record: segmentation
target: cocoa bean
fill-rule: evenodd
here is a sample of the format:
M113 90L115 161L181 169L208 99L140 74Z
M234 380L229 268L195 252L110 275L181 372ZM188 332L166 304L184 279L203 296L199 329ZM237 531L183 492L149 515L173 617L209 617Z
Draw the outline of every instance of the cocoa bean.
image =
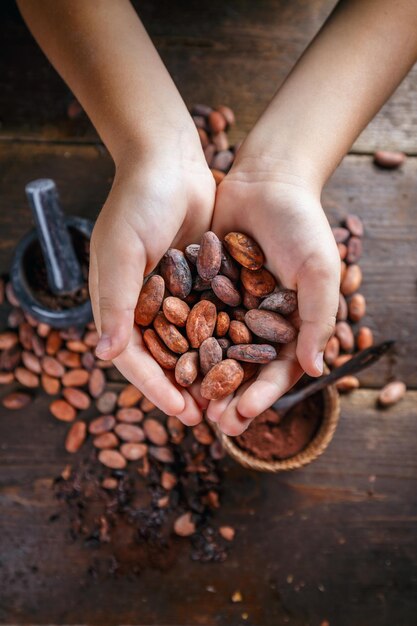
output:
M221 347L218 342L214 337L209 337L202 342L199 348L199 357L200 369L204 376L211 368L222 360L222 351Z
M199 276L204 280L209 281L215 277L219 273L222 257L222 246L220 241L215 233L211 231L207 231L201 238L200 242L200 246L197 257L196 265Z
M297 298L297 294L294 290L286 289L280 289L277 292L270 295L263 300L259 306L259 309L264 310L268 310L276 312L282 315L290 315L296 310L298 305Z
M270 294L275 289L276 283L273 276L265 267L258 270L249 270L243 266L240 276L242 284L248 293L256 297L264 297Z
M198 253L200 246L199 244L189 244L185 249L185 255L188 261L189 261L194 265L196 264L197 260Z
M386 407L394 405L398 402L405 396L406 392L406 385L401 381L394 381L385 385L381 390L378 396L378 402L380 406Z
M171 248L165 254L162 258L160 264L160 272L171 295L184 298L190 293L192 285L192 277L190 269L184 254L179 250Z
M346 296L351 295L358 290L361 284L362 280L362 273L360 267L356 263L351 265L347 266L346 272L341 284L341 292Z
M148 440L152 443L158 446L164 446L168 441L168 434L165 428L161 422L155 419L151 418L147 418L143 423L143 429Z
M169 491L173 489L176 485L177 483L177 479L175 475L170 472L166 471L163 471L161 475L161 485L165 490Z
M102 395L97 398L95 404L98 411L103 414L112 414L116 407L117 401L117 393L110 391L105 391Z
M354 214L350 214L346 217L345 222L346 228L350 231L351 235L358 237L362 237L364 233L363 223L360 217Z
M94 447L98 449L108 449L117 447L119 444L119 440L113 432L106 432L101 434L94 437L93 442Z
M178 359L177 355L170 351L161 340L154 330L148 328L143 335L144 342L149 351L161 367L170 370L175 369L176 363Z
M356 339L357 348L360 350L363 350L372 346L373 344L373 335L372 330L368 327L364 326L359 329Z
M352 352L354 347L354 337L353 332L350 326L347 322L343 321L336 322L335 334L339 341L341 349L347 352Z
M15 377L18 382L25 387L31 388L35 388L39 386L39 377L35 374L29 370L23 367L17 367L14 372Z
M213 303L206 300L202 300L194 306L191 310L186 323L186 333L191 346L194 348L198 348L205 339L212 336L215 326L217 318L216 306Z
M211 400L219 400L236 391L243 379L244 374L243 369L237 361L232 359L226 359L217 364L207 373L202 382L200 391L203 398Z
M65 448L68 453L76 453L81 447L85 440L86 436L86 425L84 421L80 421L73 423L67 434L65 442Z
M343 294L339 293L339 303L338 310L336 316L336 320L339 321L346 321L348 316L348 305L346 300Z
M15 380L14 375L12 372L0 372L0 385L7 385L11 383Z
M84 392L76 388L66 387L68 388L63 389L63 396L73 407L77 409L82 410L88 409L91 403L90 397Z
M406 159L406 155L401 152L379 150L374 153L374 163L381 168L386 169L395 169L399 167L404 163Z
M183 354L188 350L189 346L188 342L181 334L174 324L170 323L166 318L163 312L159 312L154 319L153 326L160 338L171 351L178 354Z
M244 372L244 376L242 382L243 383L251 379L258 373L259 369L259 364L242 361L240 362Z
M359 237L353 236L349 240L347 246L346 262L349 264L356 263L359 261L362 255L362 241Z
M116 418L112 415L103 415L96 418L89 423L88 430L90 434L97 435L107 432L111 431L114 427L116 423Z
M207 424L201 421L200 423L193 427L192 432L194 437L200 444L205 445L210 445L213 443L214 439L213 433Z
M224 237L225 244L230 255L243 266L247 268L247 269L256 270L260 269L264 263L264 256L258 244L249 236L238 232L230 232Z
M334 364L335 360L338 356L340 351L340 346L338 338L336 336L332 336L328 341L324 353L324 360L329 366Z
M247 310L246 310L243 308L238 307L238 308L233 309L232 314L232 316L234 320L243 322L245 321L245 317Z
M196 532L196 526L193 520L191 512L186 512L175 520L174 525L174 531L178 536L185 537L192 535Z
M175 378L178 384L184 387L188 387L194 382L198 375L199 356L197 352L191 351L181 355L176 364L175 371Z
M144 417L144 414L142 410L137 408L124 408L118 410L116 414L117 420L124 423L141 423Z
M230 107L223 105L221 105L216 108L216 112L217 111L222 114L226 121L228 126L231 126L235 124L235 116L233 111Z
M114 427L114 431L117 436L124 441L131 443L139 443L144 441L145 437L144 431L139 427L132 424L123 423L119 423Z
M235 536L235 529L229 526L221 526L219 529L219 533L223 538L224 539L229 542L233 541L233 540Z
M73 369L65 373L62 377L62 382L63 386L72 387L77 387L86 385L89 382L90 376L89 372L85 370L80 368L81 369Z
M267 363L276 359L277 353L274 347L268 344L242 344L238 345L234 345L228 348L227 357L231 359L253 363Z
M57 399L52 402L49 407L50 411L55 418L62 421L70 422L74 420L76 416L76 410L66 401L61 399Z
M347 253L347 245L343 243L338 243L337 246L339 253L340 258L341 260L345 260Z
M18 343L19 339L19 338L16 333L15 333L11 331L5 331L1 333L0 334L0 350L7 350L14 347ZM31 344L30 342L30 346L31 348Z
M366 301L363 295L359 293L355 293L351 298L348 304L349 317L352 322L357 322L361 320L364 316L366 312Z
M119 407L124 408L130 408L135 406L143 397L143 393L132 384L127 384L122 390L119 395L117 403ZM141 408L144 412L145 410L141 405Z
M96 368L91 371L90 376L88 383L88 390L93 398L98 398L103 392L105 388L106 384L106 379L104 375L102 370Z
M79 354L69 352L68 350L61 350L57 352L56 356L59 362L65 366L69 368L79 368L81 365L81 358Z
M163 463L174 463L174 456L172 450L167 447L163 446L149 446L149 455L159 461Z
M135 323L142 326L149 326L153 321L162 304L165 291L165 283L163 278L158 275L153 275L146 281L141 290L135 309Z
M357 377L348 375L336 381L336 387L339 391L344 393L352 391L360 387L360 383Z
M144 397L140 403L140 407L143 412L144 413L148 413L152 411L156 408L155 404L151 402L148 398Z
M220 274L224 275L229 278L233 282L238 282L240 275L240 267L227 251L225 247L222 244L222 257L220 269Z
M218 339L218 342L222 350L222 354L223 358L225 358L227 354L227 351L231 344L231 340L225 337L222 337Z
M44 372L50 376L57 378L63 377L65 373L65 369L63 365L55 358L51 356L44 356L41 362L41 365Z
M348 229L343 227L332 227L332 230L336 243L345 243L348 239L350 235L350 233Z
M127 463L125 458L123 457L121 453L116 450L104 449L99 452L98 457L99 461L105 466L111 469L124 469Z
M125 443L121 445L120 450L121 454L129 461L135 461L141 459L146 456L148 449L148 445L141 443L136 443L130 442L132 443Z
M245 316L245 321L250 330L257 336L275 343L289 343L296 338L297 332L290 322L279 314L272 311L259 309L248 311Z
M45 373L41 374L41 385L45 392L49 395L56 395L60 392L61 386L59 379L52 377Z
M32 401L32 397L28 394L23 392L13 392L3 397L1 401L3 406L8 409L15 410L19 410L27 406Z
M225 117L218 111L211 111L208 116L207 120L209 129L214 133L217 133L225 130L227 123Z
M219 299L227 305L234 307L238 306L241 302L241 297L239 292L228 277L222 275L218 275L213 278L211 284L212 290Z
M241 322L236 320L232 320L230 324L229 331L229 336L231 340L235 344L251 344L253 339L252 334L244 322Z
M190 308L187 303L180 299L172 296L165 298L163 305L163 312L167 320L173 324L180 327L185 327L187 319L190 312Z
M21 356L24 366L29 370L35 374L41 374L42 370L40 361L38 357L29 351L23 351Z

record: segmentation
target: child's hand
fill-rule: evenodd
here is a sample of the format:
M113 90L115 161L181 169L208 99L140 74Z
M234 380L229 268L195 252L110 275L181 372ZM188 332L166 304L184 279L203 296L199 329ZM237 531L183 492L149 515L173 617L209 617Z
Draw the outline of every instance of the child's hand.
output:
M333 330L338 305L340 260L335 241L318 197L310 190L308 184L298 176L288 174L280 175L275 164L273 170L268 161L241 158L218 188L214 217L213 228L221 237L229 231L239 231L247 233L259 243L265 254L267 266L284 287L298 290L299 322L300 331L296 342L282 347L278 359L263 367L255 382L245 386L233 397L209 404L208 417L217 422L226 434L237 435L245 430L253 418L269 407L295 383L304 371L313 376L321 375L323 366L323 350Z
M178 415L188 423L195 423L201 419L201 410L187 390L179 391L145 348L139 331L134 328L134 311L144 276L153 270L167 249L172 246L183 249L188 244L199 240L203 232L209 229L212 216L215 193L214 180L205 162L196 131L193 127L193 134L183 142L186 147L183 153L177 140L171 145L167 142L157 150L138 157L132 156L118 166L113 187L96 223L91 242L90 289L95 320L101 336L96 354L104 359L112 359L119 370L153 402L166 413Z

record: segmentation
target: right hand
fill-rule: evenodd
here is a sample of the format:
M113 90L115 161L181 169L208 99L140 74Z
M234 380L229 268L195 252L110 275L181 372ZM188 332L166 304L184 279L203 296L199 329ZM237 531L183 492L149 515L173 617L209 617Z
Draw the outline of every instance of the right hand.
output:
M189 425L200 421L204 402L196 389L178 389L171 376L162 369L145 348L140 331L134 325L134 311L145 275L151 272L169 247L184 249L186 245L198 241L203 233L208 230L211 222L215 196L215 181L205 161L196 130L193 128L180 144L177 138L143 154L130 153L118 164L112 189L95 225L91 241L90 274L90 291L95 322L100 336L97 353L100 358L112 360L121 373L165 413L177 416Z

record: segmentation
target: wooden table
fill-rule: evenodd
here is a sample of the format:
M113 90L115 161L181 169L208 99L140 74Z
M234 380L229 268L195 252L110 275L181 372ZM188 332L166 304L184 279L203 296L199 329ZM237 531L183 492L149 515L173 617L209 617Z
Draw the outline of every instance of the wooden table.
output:
M259 475L232 465L226 481L220 519L234 525L238 532L228 561L220 566L191 563L185 549L176 565L165 573L149 569L138 578L117 577L94 581L87 573L90 551L67 540L65 518L49 521L58 508L49 487L68 459L62 447L65 428L48 416L46 397L39 397L28 411L0 413L0 623L73 624L234 625L318 625L327 619L332 626L411 626L416 623L417 603L417 361L417 298L416 294L417 220L417 119L415 107L416 68L361 136L324 191L324 205L333 223L351 211L362 215L366 226L363 291L368 303L367 322L378 339L393 337L398 340L397 354L362 374L363 389L343 398L341 423L326 455L305 469L278 476ZM198 2L166 2L143 2L142 15L187 102L226 103L235 108L238 120L234 138L243 136L334 4L325 0ZM14 246L31 222L24 195L25 182L44 175L56 179L66 212L94 217L105 199L113 174L113 165L86 119L71 121L65 116L70 94L31 39L12 4L6 1L0 9L3 49L0 58L0 271L6 271ZM399 405L383 412L374 407L378 387L393 376L405 380L410 391ZM405 150L410 156L401 171L389 172L375 169L370 155L377 147ZM236 589L242 591L243 603L233 604L229 598Z

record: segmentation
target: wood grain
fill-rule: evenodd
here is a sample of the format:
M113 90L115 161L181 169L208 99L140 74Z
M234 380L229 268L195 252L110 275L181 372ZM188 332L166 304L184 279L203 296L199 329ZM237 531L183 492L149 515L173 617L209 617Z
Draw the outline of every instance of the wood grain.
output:
M256 3L243 0L201 2L197 1L144 0L135 4L161 55L188 105L198 102L217 104L226 103L235 109L239 125L232 138L239 138L247 134L275 92L335 5L335 0L262 0ZM14 4L8 0L1 6L2 30L0 64L0 138L37 138L58 140L97 141L97 136L85 116L77 120L68 120L66 111L72 95L37 46L19 17ZM417 68L415 66L401 86L356 142L354 151L370 153L379 148L400 149L413 154L417 153L417 113L415 109Z
M364 255L361 264L364 273L363 292L368 302L368 314L364 320L373 330L377 341L394 337L398 342L395 358L387 358L360 375L364 386L379 386L392 377L399 377L412 387L417 387L417 370L415 366L417 350L417 295L416 291L417 241L417 189L415 183L417 175L417 159L409 159L401 170L393 172L379 170L372 164L370 156L347 156L323 192L323 203L331 222L335 224L350 212L356 212L363 217L365 224ZM29 181L40 176L49 176L57 181L64 209L69 213L95 218L102 205L111 186L113 167L107 152L94 146L41 145L32 143L0 144L0 232L0 271L7 270L14 246L30 226L30 217L23 186Z
M417 462L415 452L417 432L417 392L409 392L401 403L385 412L375 410L376 392L361 390L343 399L341 421L332 444L321 458L304 469L281 475L256 474L231 463L227 475L219 521L232 524L238 531L228 560L223 564L206 566L190 562L186 545L180 547L178 562L169 571L143 571L138 579L121 576L93 578L87 572L97 552L69 539L67 514L52 498L51 481L68 461L75 461L62 450L66 427L46 414L47 398L39 398L29 411L1 412L0 429L2 452L0 463L0 580L1 586L0 623L55 623L203 625L243 624L242 613L250 614L246 623L262 626L319 624L326 619L339 626L392 626L409 626L417 608L417 543L415 533L417 514ZM242 604L233 604L229 597L237 589L244 595Z

